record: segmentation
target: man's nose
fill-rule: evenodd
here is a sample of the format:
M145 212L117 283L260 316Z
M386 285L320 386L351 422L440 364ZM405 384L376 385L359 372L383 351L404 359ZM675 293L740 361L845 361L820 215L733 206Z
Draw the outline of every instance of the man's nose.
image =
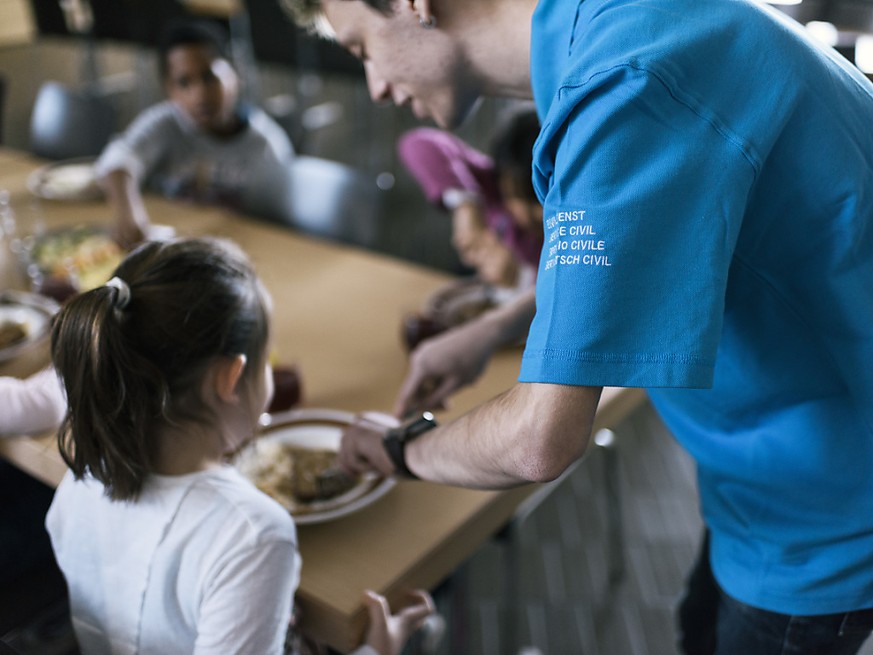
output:
M380 103L390 99L390 86L387 81L378 76L370 62L365 62L364 67L369 93L373 102Z

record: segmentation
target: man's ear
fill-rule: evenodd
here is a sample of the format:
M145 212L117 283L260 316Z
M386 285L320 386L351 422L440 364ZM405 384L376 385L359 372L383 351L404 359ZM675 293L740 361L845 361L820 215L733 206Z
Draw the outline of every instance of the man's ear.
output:
M422 25L431 24L433 19L432 9L430 0L408 0L411 9L418 14L419 20Z
M236 403L239 399L237 388L240 379L245 369L247 360L245 354L239 354L235 356L223 358L215 364L215 373L214 377L215 391L220 400L227 403Z

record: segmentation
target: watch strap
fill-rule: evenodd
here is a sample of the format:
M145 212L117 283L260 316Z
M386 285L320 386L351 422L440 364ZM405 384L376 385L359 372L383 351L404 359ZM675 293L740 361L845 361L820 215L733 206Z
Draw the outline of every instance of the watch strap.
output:
M397 474L408 479L420 479L417 475L408 468L405 455L406 445L425 432L437 426L437 423L431 412L423 412L421 415L395 428L389 429L383 437L383 445L393 464Z

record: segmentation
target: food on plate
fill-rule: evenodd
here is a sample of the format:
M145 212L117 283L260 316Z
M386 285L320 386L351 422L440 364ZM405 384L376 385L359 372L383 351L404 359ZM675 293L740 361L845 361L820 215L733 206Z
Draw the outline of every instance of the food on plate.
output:
M7 321L0 324L0 349L6 348L17 344L25 340L28 335L25 325L18 322L11 321Z
M358 480L338 473L336 469L336 452L332 450L303 448L295 445L278 441L260 441L255 444L255 456L246 459L240 463L240 469L257 487L294 513L305 513L312 503L333 499L352 489L358 484Z
M80 227L71 229L47 233L38 239L32 251L32 259L37 265L43 276L63 280L70 280L78 291L88 291L106 282L123 259L124 253L120 246L114 242L106 231L90 227Z
M312 502L331 499L349 490L355 485L355 481L341 473L336 467L336 452L328 450L314 450L297 448L291 450L291 456L293 463L293 493L296 498L305 502Z

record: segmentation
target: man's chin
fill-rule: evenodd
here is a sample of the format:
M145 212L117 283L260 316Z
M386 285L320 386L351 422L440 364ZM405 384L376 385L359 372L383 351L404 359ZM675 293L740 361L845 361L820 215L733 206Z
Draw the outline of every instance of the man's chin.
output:
M423 104L414 100L408 105L411 112L416 119L420 121L425 121L432 119L439 124L437 118L433 116L427 107Z
M482 99L477 97L473 102L453 106L448 113L442 113L432 116L435 123L443 129L452 130L459 128L468 118L474 114Z
M431 119L439 128L446 130L452 130L458 127L463 121L464 116L456 114L446 115L438 113L430 114L425 112L422 116L416 114L416 117L420 120L424 120Z
M431 120L439 127L446 130L450 130L460 125L466 113L461 114L456 107L452 107L447 111L443 111L439 109L433 110L425 104L414 100L410 105L410 109L417 120L422 121L426 121Z

